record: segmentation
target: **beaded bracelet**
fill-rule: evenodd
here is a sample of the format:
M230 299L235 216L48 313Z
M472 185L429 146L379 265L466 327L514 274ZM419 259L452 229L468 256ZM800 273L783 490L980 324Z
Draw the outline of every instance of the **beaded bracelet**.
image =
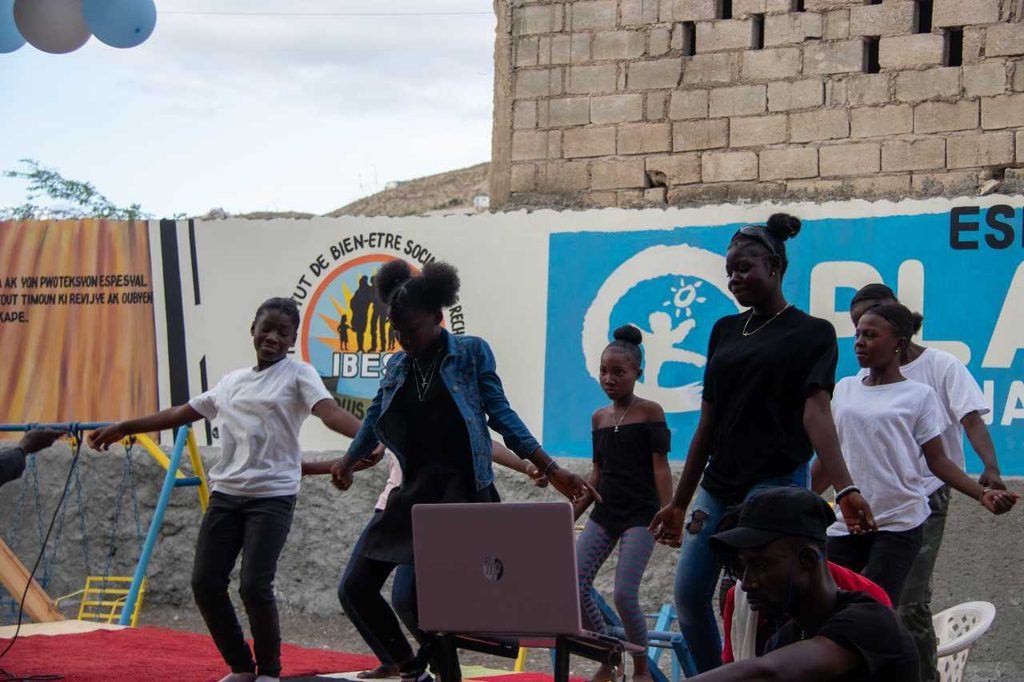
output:
M853 492L860 492L859 488L855 485L851 484L842 489L835 494L835 501L838 503L841 498L846 495Z

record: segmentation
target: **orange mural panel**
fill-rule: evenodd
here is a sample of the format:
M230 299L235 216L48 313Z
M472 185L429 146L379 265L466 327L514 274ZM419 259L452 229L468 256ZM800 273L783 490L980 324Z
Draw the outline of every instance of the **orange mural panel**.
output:
M157 363L149 237L146 223L103 220L0 222L0 423L112 421L158 410Z

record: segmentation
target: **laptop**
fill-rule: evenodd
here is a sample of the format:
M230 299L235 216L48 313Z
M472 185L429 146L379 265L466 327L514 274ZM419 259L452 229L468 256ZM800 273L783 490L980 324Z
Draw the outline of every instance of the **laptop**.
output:
M465 633L541 637L583 634L578 586L573 513L569 503L480 503L472 504L423 504L412 507L417 592L420 627L426 632Z

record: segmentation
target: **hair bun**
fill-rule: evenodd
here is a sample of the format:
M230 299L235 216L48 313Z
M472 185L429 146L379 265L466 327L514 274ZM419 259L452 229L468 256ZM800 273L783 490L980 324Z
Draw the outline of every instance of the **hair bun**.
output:
M781 241L785 241L798 235L801 229L801 221L794 216L783 213L777 213L770 216L766 225L766 229L772 236Z
M631 324L627 324L616 329L613 333L613 339L617 341L621 341L633 344L639 346L642 342L642 333L637 327Z
M911 316L913 321L913 327L914 335L918 334L922 328L923 322L923 315L914 311Z
M389 302L393 294L403 283L412 278L413 274L411 267L405 260L396 259L386 263L379 268L374 277L374 283L380 301Z

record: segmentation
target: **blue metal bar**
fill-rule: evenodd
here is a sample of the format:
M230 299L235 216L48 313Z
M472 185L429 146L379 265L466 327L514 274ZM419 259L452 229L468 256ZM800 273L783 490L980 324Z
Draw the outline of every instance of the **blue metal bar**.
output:
M201 485L202 481L199 477L184 477L186 478L175 479L174 486L177 487L193 487Z
M91 431L111 425L113 423L99 422L66 422L64 423L35 423L13 424L0 424L0 432L25 432L36 429L48 429L66 431L74 433L80 431Z
M161 491L147 534L126 600L118 624L127 626L131 624L131 617L134 610L142 583L147 573L148 565L160 533L165 512L170 500L171 493L175 487L176 477L182 455L185 449L189 427L185 425L178 430Z

